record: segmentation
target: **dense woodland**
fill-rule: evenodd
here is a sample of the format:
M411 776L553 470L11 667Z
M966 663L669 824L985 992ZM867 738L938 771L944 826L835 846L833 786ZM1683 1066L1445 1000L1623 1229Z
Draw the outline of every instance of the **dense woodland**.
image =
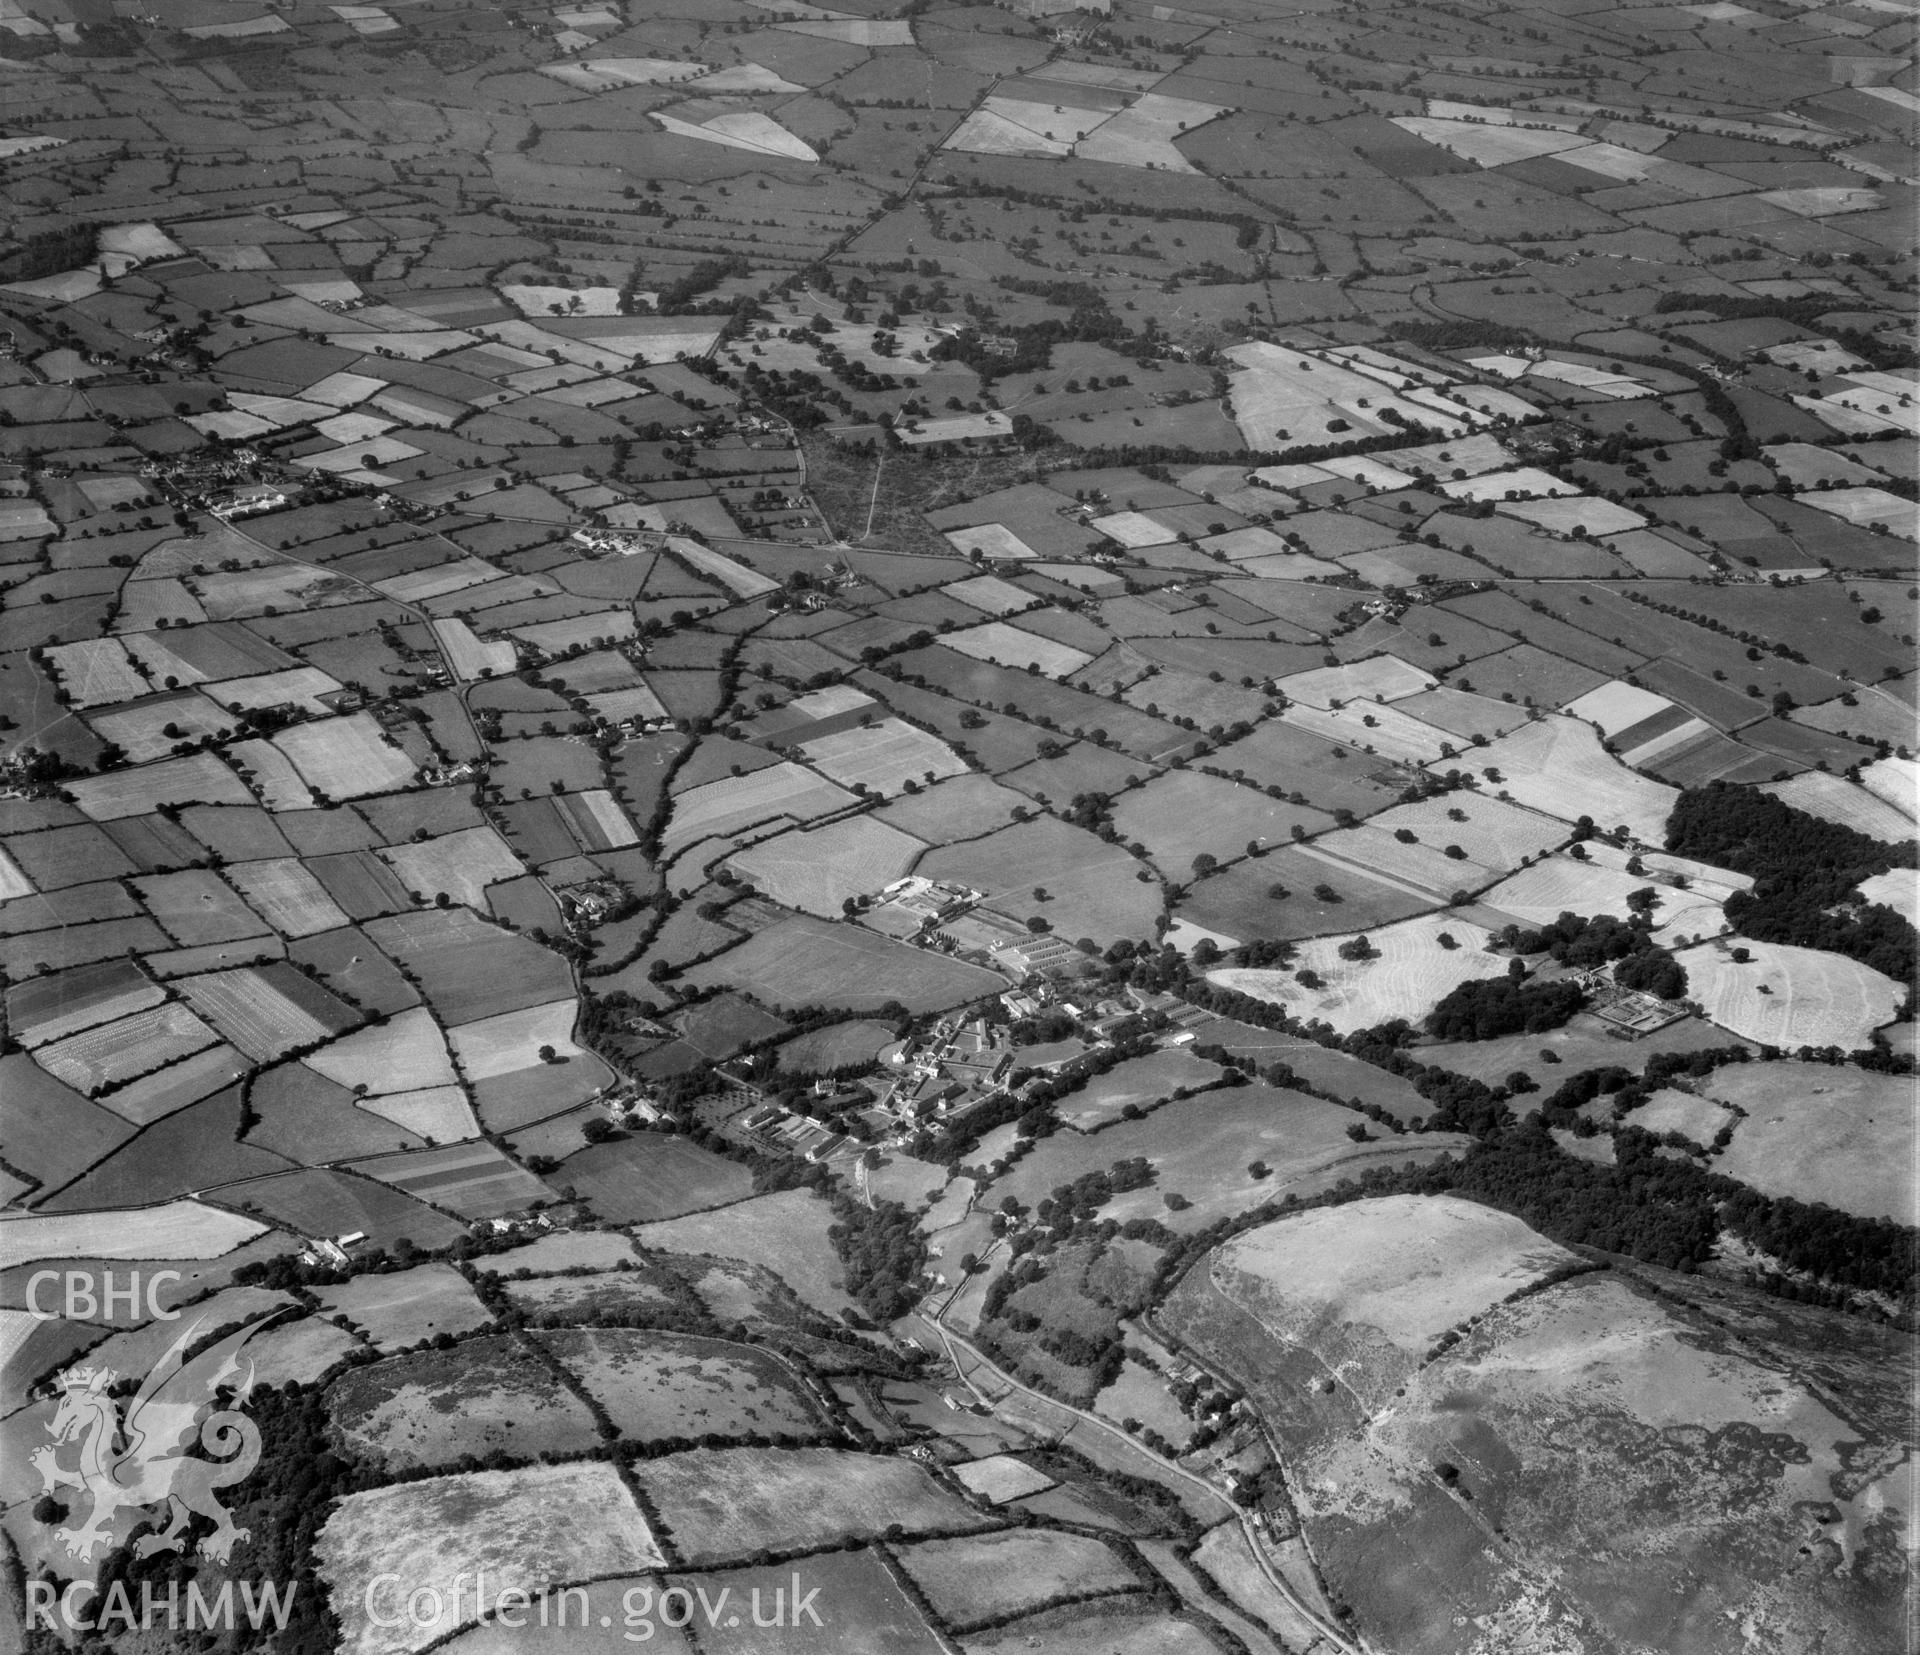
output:
M1916 932L1912 924L1885 904L1868 904L1857 893L1859 882L1890 869L1920 865L1920 842L1891 846L1839 824L1822 820L1757 790L1718 783L1681 794L1668 821L1667 850L1750 875L1755 881L1752 891L1734 893L1724 908L1734 930L1758 941L1822 949L1850 957L1909 987L1909 1005L1916 972Z
M1519 1033L1541 1033L1563 1025L1586 1004L1587 994L1577 982L1567 979L1545 981L1511 976L1468 981L1446 995L1425 1018L1426 1030L1440 1040L1486 1040Z

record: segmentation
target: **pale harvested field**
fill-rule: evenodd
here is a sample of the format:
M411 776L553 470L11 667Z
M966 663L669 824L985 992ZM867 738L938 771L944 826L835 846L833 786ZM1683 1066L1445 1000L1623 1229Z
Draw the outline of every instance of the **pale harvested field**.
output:
M668 541L671 551L701 573L718 580L738 597L750 598L775 589L778 584L735 560L693 541L677 536ZM650 348L646 360L660 360L656 348ZM691 355L704 346L694 346L689 340L687 344ZM707 333L703 338L710 340L712 335Z
M1889 843L1899 843L1916 836L1915 822L1893 803L1841 777L1820 771L1806 771L1783 782L1766 783L1761 790L1800 810Z
M946 594L987 614L1000 616L1019 612L1033 607L1034 595L995 576L981 575L954 583L942 589Z
M139 1076L216 1043L215 1032L185 1007L171 1001L114 1022L90 1029L38 1048L34 1059L49 1073L89 1097L103 1087Z
M448 1042L466 1078L474 1082L543 1065L539 1048L552 1045L558 1058L570 1060L587 1056L571 1039L578 1008L574 1000L570 999L503 1013L449 1030Z
M236 969L183 978L179 986L189 1003L239 1049L254 1060L264 1062L297 1048L330 1038L335 1031L280 990L270 978L250 969Z
M731 859L731 866L771 900L829 918L839 918L845 899L874 893L904 874L927 847L925 843L864 815L808 832L796 830L759 843Z
M1030 805L1030 799L979 774L953 777L916 795L901 795L875 813L875 818L932 843L943 844L980 835L1006 824L1014 808Z
M1599 863L1557 855L1541 859L1480 894L1480 901L1534 927L1551 923L1566 911L1585 916L1605 914L1624 921L1630 914L1626 899L1632 892L1652 887L1659 897L1653 913L1656 934L1666 943L1681 935L1696 937L1716 935L1726 928L1721 899L1698 890L1679 891L1670 885Z
M371 1097L356 1105L369 1113L399 1125L430 1144L452 1143L480 1136L481 1129L464 1089L456 1085L443 1085Z
M1586 813L1603 829L1624 825L1636 840L1659 844L1678 790L1636 775L1605 752L1591 726L1563 716L1548 715L1473 751L1472 762L1489 792L1508 791L1516 801L1570 822ZM1500 780L1486 778L1487 769L1497 770Z
M871 728L838 732L804 743L803 749L808 761L836 782L849 788L864 783L871 791L889 797L900 794L908 779L922 785L968 772L966 764L940 738L896 718L884 718Z
M1456 760L1445 760L1446 749L1461 746L1422 720L1407 715L1388 705L1356 700L1335 711L1296 702L1287 706L1280 715L1283 721L1331 741L1340 742L1357 749L1414 764L1457 764Z
M372 1093L403 1092L455 1084L458 1080L439 1026L426 1008L416 1007L393 1015L386 1024L355 1030L303 1060L322 1075L350 1089L364 1084Z
M1342 960L1336 951L1348 936L1317 938L1300 943L1295 965L1282 970L1229 967L1208 973L1208 980L1284 1008L1305 1021L1323 1021L1344 1034L1398 1017L1417 1023L1445 995L1466 980L1505 975L1507 961L1484 951L1487 930L1444 913L1418 916L1367 932L1380 957L1363 961ZM1312 990L1294 980L1300 969L1313 969L1323 980L1323 986ZM1449 951L1436 940L1443 933L1451 934L1460 946Z
M1502 514L1518 518L1560 535L1571 535L1575 529L1584 529L1592 536L1602 536L1646 528L1647 518L1627 508L1593 496L1575 495L1546 500L1504 503L1498 509Z
M283 752L263 738L232 743L227 752L235 763L250 772L267 808L277 812L315 808L315 801L309 787Z
M410 890L430 900L444 892L456 903L478 909L484 907L486 886L517 877L527 871L492 826L477 826L416 843L398 845L377 851Z
M75 778L64 785L80 809L94 821L107 821L153 812L161 803L248 805L254 798L237 776L213 754L204 752L100 776Z
M194 1259L217 1258L262 1232L265 1227L254 1220L182 1199L159 1207L0 1219L0 1269L45 1258Z
M46 656L62 687L67 690L75 707L82 708L119 703L151 693L152 689L118 638L84 640L48 646Z
M1869 902L1885 904L1904 916L1912 924L1920 925L1920 876L1912 869L1894 869L1861 882L1859 889L1862 896Z
M1231 412L1250 448L1258 450L1385 432L1393 428L1380 417L1391 410L1410 423L1420 423L1452 437L1485 422L1483 415L1428 392L1429 400L1414 402L1385 391L1379 380L1338 365L1332 360L1267 342L1234 346L1226 353L1239 367L1230 376ZM1345 431L1333 431L1335 422L1344 422Z
M1729 1065L1699 1083L1702 1091L1746 1112L1735 1125L1731 1144L1715 1160L1714 1167L1767 1194L1789 1196L1804 1202L1822 1202L1848 1213L1912 1223L1916 1208L1916 1112L1913 1082L1905 1077L1876 1075L1845 1067L1782 1063ZM1629 1118L1636 1124L1649 1125L1645 1108Z
M442 1639L473 1614L473 1585L456 1620L449 1586L457 1573L484 1571L491 1601L509 1588L534 1593L558 1582L660 1568L665 1563L644 1519L610 1465L589 1462L427 1479L350 1495L337 1506L314 1543L316 1560L330 1588L341 1626L339 1655L388 1655ZM406 1612L408 1595L425 1585L440 1589L441 1618L417 1626ZM378 1627L368 1613L369 1593L382 1619L401 1618L399 1628Z
M795 763L783 762L742 777L729 777L686 790L675 798L672 818L663 842L669 853L704 837L717 836L739 827L785 815L804 821L853 805L855 797Z
M1395 710L1417 718L1441 731L1443 735L1470 740L1474 734L1483 734L1491 738L1525 723L1532 715L1529 710L1469 691L1462 691L1442 686L1431 691L1405 698Z
M480 640L465 620L449 618L432 621L434 633L451 664L455 678L464 681L513 672L517 659L513 644L506 639Z
M1567 715L1598 725L1604 734L1611 737L1645 719L1666 711L1672 704L1663 697L1619 680L1613 680L1577 698L1562 709Z
M349 921L302 862L293 857L236 864L225 870L227 879L274 930L291 937L303 937L346 925Z
M1002 115L983 109L970 114L944 143L943 148L962 152L995 155L1036 155L1060 157L1069 153L1069 144L1063 140L1050 140Z
M1866 766L1861 773L1863 785L1871 792L1893 805L1911 819L1920 816L1920 764L1913 760L1890 757Z
M865 47L914 45L911 21L900 20L845 19L834 17L823 21L810 20L784 23L779 26L788 31Z
M330 710L321 697L339 690L342 686L332 675L312 667L295 667L282 670L221 681L204 692L223 708L231 709L236 703L243 708L267 707L290 703L315 716L325 716Z
M1439 1335L1470 1316L1478 1315L1578 1257L1537 1234L1517 1217L1456 1197L1399 1195L1375 1198L1282 1219L1233 1239L1217 1251L1208 1269L1215 1287L1258 1319L1277 1339L1316 1350L1331 1376L1355 1393L1370 1410L1382 1406Z
M953 1474L964 1486L996 1505L1054 1486L1054 1479L1014 1456L1002 1453L956 1466Z
M1580 493L1578 487L1536 467L1520 467L1441 483L1438 491L1452 498L1473 501L1503 501L1509 494L1522 498L1552 497Z
M1732 961L1729 944L1716 942L1685 950L1677 956L1689 972L1689 997L1698 1002L1713 1022L1745 1038L1791 1050L1803 1045L1836 1045L1849 1050L1865 1046L1869 1032L1891 1020L1905 996L1900 984L1862 964L1824 951L1743 940L1753 959L1742 965Z
M1274 684L1290 700L1325 709L1337 702L1393 700L1436 688L1434 676L1391 655L1381 655L1339 666L1316 668L1277 679Z
M734 1258L772 1270L807 1304L833 1320L856 1303L845 1289L843 1268L826 1231L833 1220L830 1207L808 1190L789 1190L763 1195L728 1207L634 1227L633 1240L644 1250ZM930 1168L934 1184L944 1175L943 1169Z
M344 1314L383 1352L408 1346L443 1332L456 1334L486 1325L492 1319L465 1278L449 1264L435 1262L396 1272L356 1276L348 1281L314 1289L325 1315Z
M1224 112L1219 106L1147 92L1132 105L1096 127L1075 148L1076 157L1143 169L1190 173L1199 171L1176 147L1175 139L1200 127Z
M1069 676L1093 659L1086 653L1003 622L989 622L980 626L940 636L939 642L959 653L1021 671L1032 665L1037 666L1042 675L1058 679Z
M1376 872L1420 886L1443 898L1458 888L1472 888L1517 868L1523 858L1537 855L1567 838L1563 822L1465 789L1456 794L1390 808L1357 827L1332 833L1316 841L1316 848ZM1394 836L1400 832L1414 832L1417 842L1404 843ZM1461 823L1448 819L1448 810L1460 811L1467 819ZM1449 846L1465 852L1464 859L1447 856Z
M338 801L391 791L409 784L416 771L412 760L387 741L372 715L361 713L291 727L273 738L273 744L283 752L313 789Z
M854 1537L876 1535L897 1522L910 1534L928 1529L961 1530L986 1526L986 1522L912 1461L822 1449L772 1450L694 1450L637 1465L635 1475L670 1528L683 1559L692 1566L727 1561L764 1549L787 1551L836 1545Z

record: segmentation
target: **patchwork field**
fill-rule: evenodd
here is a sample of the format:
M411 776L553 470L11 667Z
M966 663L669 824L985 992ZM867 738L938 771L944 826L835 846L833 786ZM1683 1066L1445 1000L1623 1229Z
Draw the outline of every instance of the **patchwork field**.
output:
M1350 937L1317 937L1301 942L1294 966L1284 970L1230 967L1208 972L1208 980L1284 1008L1305 1021L1322 1021L1343 1034L1400 1017L1415 1024L1442 998L1465 981L1505 975L1508 962L1483 951L1489 934L1482 926L1442 913L1414 917L1365 933L1375 956L1356 960L1342 958L1339 951ZM1297 981L1298 973L1305 970L1320 978L1319 987Z
M855 796L825 781L800 765L788 762L774 765L749 775L712 782L677 794L664 843L668 850L680 848L702 838L723 834L747 825L787 817L803 822L852 805Z
M833 1320L856 1303L845 1289L843 1269L827 1232L832 1220L831 1208L808 1191L783 1191L755 1197L717 1210L634 1227L631 1235L641 1248L666 1252L736 1258L772 1270L808 1305Z
M807 761L840 785L890 798L902 792L907 781L928 786L942 778L964 774L968 766L941 739L897 718L883 718L870 727L824 735L802 744Z
M461 1611L442 1592L440 1617L415 1625L404 1609L415 1589L448 1582L463 1569L487 1573L489 1607L505 1591L536 1593L559 1582L656 1569L665 1562L647 1524L611 1467L599 1461L426 1479L350 1495L335 1508L314 1545L321 1573L341 1607L342 1649L356 1655L387 1655L395 1648L418 1648L453 1631L474 1608L472 1591ZM375 1622L392 1618L398 1611L407 1625L406 1641L396 1646L391 1629Z
M1899 984L1862 964L1824 951L1748 940L1744 945L1751 956L1749 963L1735 963L1730 943L1719 941L1688 949L1677 955L1689 973L1689 993L1714 1023L1745 1038L1793 1051L1803 1045L1857 1049L1866 1045L1869 1032L1891 1020L1905 996Z
M874 1536L895 1523L909 1534L932 1529L961 1532L990 1524L913 1462L825 1449L786 1450L696 1450L644 1463L634 1473L674 1536L677 1551L690 1565L724 1562L763 1548L779 1551L832 1546L860 1536Z
M1139 1585L1135 1575L1098 1539L1059 1532L1031 1531L931 1541L900 1549L900 1561L946 1624L958 1628L981 1625L999 1616L1029 1613L1057 1598L1126 1590Z
M603 1407L624 1438L646 1442L724 1437L759 1437L778 1441L821 1436L826 1428L802 1388L775 1359L745 1346L665 1333L615 1329L585 1329L542 1333L539 1340Z
M717 961L693 967L686 980L738 986L773 1007L827 1005L867 1011L895 1000L916 1012L943 1009L1001 990L1005 980L995 973L923 950L911 949L855 927L797 917L759 932Z
M922 842L865 814L815 830L789 832L751 847L733 857L728 865L776 902L827 918L839 917L846 899L871 895L907 872L927 846Z
M1593 728L1570 718L1547 716L1476 749L1473 760L1487 788L1510 794L1517 802L1566 821L1587 814L1602 828L1624 827L1634 839L1658 844L1678 791L1634 774L1605 753Z
M1140 867L1122 850L1055 818L1046 817L1011 825L982 838L934 850L916 864L915 873L983 892L986 905L1024 924L1031 915L1044 918L1050 927L1070 940L1089 935L1102 947L1121 936L1138 936L1150 930L1161 899L1157 882L1135 878ZM1033 897L1036 886L1049 894L1045 899Z
M295 767L310 788L333 799L350 799L386 792L409 784L417 766L403 751L391 744L370 714L357 715L294 726L274 738L274 744Z
M574 1044L572 1037L577 1013L576 1003L570 999L503 1013L451 1029L447 1041L466 1079L476 1082L545 1065L578 1065L602 1072L600 1061Z
M357 1030L313 1053L305 1060L310 1068L348 1088L378 1094L449 1085L458 1081L443 1034L431 1015L423 1006L393 1015L387 1022Z
M470 1221L525 1210L532 1202L550 1200L553 1193L539 1180L489 1144L480 1142L412 1152L360 1162L352 1169L418 1199L449 1209Z
M1129 1060L1090 1080L1087 1085L1060 1102L1059 1115L1066 1124L1084 1132L1120 1117L1121 1111L1130 1105L1148 1107L1169 1097L1175 1089L1210 1086L1220 1078L1220 1068L1177 1048Z
M1253 1085L1214 1091L1163 1106L1139 1121L1122 1121L1092 1135L1057 1133L1045 1139L992 1187L996 1196L1013 1195L1029 1206L1087 1172L1143 1155L1155 1172L1153 1183L1115 1196L1101 1208L1101 1217L1123 1224L1134 1218L1151 1218L1184 1235L1292 1192L1305 1197L1371 1165L1410 1166L1463 1146L1469 1141L1454 1134L1392 1135L1372 1129L1370 1142L1355 1142L1346 1129L1364 1120L1347 1108L1287 1089ZM1268 1165L1268 1176L1256 1179L1248 1169L1256 1159ZM1181 1196L1187 1205L1170 1207L1167 1195Z
M1845 1212L1906 1222L1915 1208L1915 1118L1910 1087L1900 1080L1853 1070L1787 1063L1736 1065L1719 1070L1700 1084L1700 1092L1744 1112L1734 1124L1732 1143L1715 1158L1715 1168L1765 1193L1821 1202ZM1654 1131L1643 1109L1630 1118Z
M202 1259L219 1257L261 1233L265 1227L256 1220L183 1199L157 1207L115 1212L111 1226L103 1226L97 1216L83 1213L0 1217L0 1266L7 1267L40 1259L86 1257L122 1259Z
M556 1182L571 1187L599 1216L616 1223L655 1221L739 1201L751 1192L752 1179L745 1168L677 1137L645 1133L585 1148L568 1157L554 1176Z
M1117 800L1112 820L1123 840L1143 843L1155 864L1170 878L1185 879L1196 856L1205 854L1225 862L1245 854L1249 843L1268 848L1288 843L1295 825L1312 835L1333 826L1332 817L1320 811L1268 797L1261 791L1193 771L1168 772Z
M328 1406L334 1425L350 1449L392 1472L442 1468L469 1456L483 1458L498 1451L519 1459L578 1452L596 1443L593 1417L577 1398L555 1383L549 1369L507 1337L465 1340L450 1350L395 1356L341 1376L328 1391Z
M1761 789L1795 808L1889 843L1903 843L1917 836L1912 812L1843 778L1817 771L1806 771L1783 782L1768 782Z
M375 1347L386 1353L443 1333L458 1334L485 1325L490 1318L463 1275L445 1263L432 1263L386 1274L356 1276L346 1282L318 1289L316 1295L327 1314L346 1316Z

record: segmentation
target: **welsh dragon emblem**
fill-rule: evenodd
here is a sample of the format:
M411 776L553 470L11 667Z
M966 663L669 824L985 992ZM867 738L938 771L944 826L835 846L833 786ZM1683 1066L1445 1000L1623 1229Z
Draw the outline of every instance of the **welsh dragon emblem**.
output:
M206 1555L223 1562L249 1530L234 1526L216 1491L244 1481L257 1465L262 1447L258 1427L240 1411L254 1384L252 1360L242 1366L235 1353L257 1326L223 1338L189 1361L183 1356L201 1330L198 1321L181 1334L148 1373L123 1413L111 1390L119 1376L107 1367L74 1366L57 1377L58 1405L46 1429L52 1441L31 1456L47 1493L70 1487L90 1500L83 1523L75 1512L63 1527L65 1552L83 1562L113 1542L120 1514L169 1507L167 1527L141 1537L133 1546L137 1556L186 1549L188 1525L196 1514L216 1525L202 1543ZM77 1446L77 1465L62 1463L63 1451ZM231 1401L220 1402L222 1388L231 1388ZM210 1459L191 1452L195 1443Z

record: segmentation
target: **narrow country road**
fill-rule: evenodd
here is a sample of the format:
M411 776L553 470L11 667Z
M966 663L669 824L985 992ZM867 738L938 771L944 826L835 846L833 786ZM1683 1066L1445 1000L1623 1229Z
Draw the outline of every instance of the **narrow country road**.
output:
M1328 1645L1346 1655L1371 1655L1364 1644L1331 1623L1305 1602L1268 1562L1250 1518L1239 1507L1231 1505L1211 1482L1151 1449L1112 1424L1086 1410L1034 1391L1009 1375L967 1338L949 1329L940 1315L921 1311L918 1318L939 1337L956 1372L976 1397L989 1406L993 1404L965 1374L953 1352L956 1345L1008 1387L1044 1406L1067 1412L1082 1422L1125 1443L1131 1449L1155 1461L1162 1469L1228 1504L1240 1524L1252 1555L1268 1582L1303 1620L1312 1625Z

